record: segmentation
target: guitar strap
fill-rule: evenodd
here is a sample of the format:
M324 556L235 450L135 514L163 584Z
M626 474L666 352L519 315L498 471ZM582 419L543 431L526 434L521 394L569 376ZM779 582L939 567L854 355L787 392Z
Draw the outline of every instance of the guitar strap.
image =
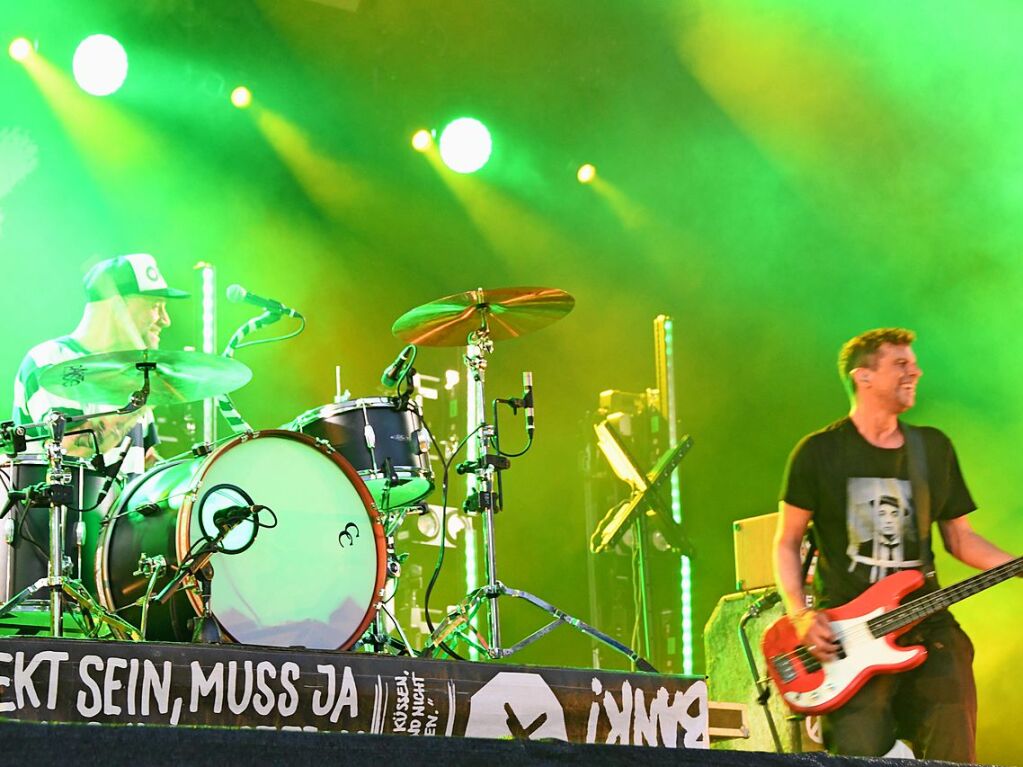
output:
M931 501L925 448L921 431L916 427L902 423L906 442L909 474L918 529L919 558L922 562L925 575L929 580L935 580L935 568L930 538L931 516Z

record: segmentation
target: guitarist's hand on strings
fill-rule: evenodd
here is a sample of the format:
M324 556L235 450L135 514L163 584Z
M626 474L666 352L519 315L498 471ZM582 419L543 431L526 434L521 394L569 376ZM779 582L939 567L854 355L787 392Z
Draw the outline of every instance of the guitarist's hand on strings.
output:
M824 613L807 608L793 614L790 618L799 639L814 658L821 662L829 662L837 659L840 646L828 620Z

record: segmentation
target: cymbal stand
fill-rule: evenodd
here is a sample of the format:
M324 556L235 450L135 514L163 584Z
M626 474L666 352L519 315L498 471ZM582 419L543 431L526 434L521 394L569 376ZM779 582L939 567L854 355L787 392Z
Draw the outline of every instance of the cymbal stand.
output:
M486 421L485 379L488 363L487 356L494 351L494 342L490 335L485 306L481 311L481 327L469 333L464 361L472 380L472 395L475 399L478 422L474 434L477 446L476 457L471 472L475 477L475 488L466 501L466 510L483 515L483 532L487 579L486 584L468 595L445 620L440 623L420 653L430 658L450 638L455 636L476 646L492 659L506 658L538 640L560 625L567 625L605 644L629 658L640 670L654 672L654 668L635 651L600 631L529 592L509 587L498 579L497 573L494 516L498 510L498 501L495 489L496 472L510 468L510 458L489 452L496 427ZM551 616L555 619L510 647L502 647L499 607L499 599L502 595L523 599ZM487 642L482 646L469 637L472 619L485 602L488 608Z
M140 362L136 366L143 375L143 386L131 395L129 404L123 408L105 413L73 416L69 416L59 411L51 411L42 423L28 426L45 426L49 434L44 446L48 464L46 480L37 497L49 502L49 559L46 577L38 580L0 606L0 617L16 608L40 589L48 588L50 592L50 630L53 637L63 637L63 619L66 597L77 604L81 610L88 631L93 633L95 620L107 625L114 633L137 640L141 638L138 629L102 607L87 591L80 581L64 575L63 531L69 503L72 499L71 473L64 470L65 450L62 443L69 425L100 417L128 414L144 407L150 391L149 375L156 365L151 362Z

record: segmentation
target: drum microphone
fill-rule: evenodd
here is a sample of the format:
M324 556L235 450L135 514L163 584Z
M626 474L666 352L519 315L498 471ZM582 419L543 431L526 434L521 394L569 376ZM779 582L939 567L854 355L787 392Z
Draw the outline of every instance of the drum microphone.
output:
M391 365L384 370L380 380L382 385L389 388L395 387L403 380L416 356L417 349L414 344L408 344L401 352Z
M533 386L533 376L532 372L523 372L522 376L524 392L523 399L523 406L525 413L527 435L529 439L532 439L535 429L534 407Z
M231 284L226 291L226 296L229 301L235 303L248 303L261 308L272 314L279 315L284 315L295 318L302 318L301 314L295 310L277 301L259 296L250 292L238 284Z
M225 534L255 513L258 507L254 505L252 506L232 506L222 509L217 510L214 514L212 520L214 525L221 533Z

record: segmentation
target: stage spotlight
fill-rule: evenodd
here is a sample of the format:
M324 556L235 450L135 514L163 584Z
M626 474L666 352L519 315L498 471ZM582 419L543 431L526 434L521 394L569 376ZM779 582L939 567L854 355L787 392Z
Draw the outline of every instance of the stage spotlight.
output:
M430 147L433 142L433 137L431 132L425 129L421 129L414 134L411 141L413 148L417 151L424 152Z
M232 92L230 98L233 105L240 109L249 107L252 102L252 95L250 90L244 86L237 86Z
M107 35L97 34L86 38L78 45L73 58L73 72L76 81L81 89L95 96L107 96L118 90L126 79L128 68L128 60L125 50L117 40Z
M580 167L577 172L577 178L580 183L587 184L593 181L596 176L596 169L594 165L588 163L581 166Z
M486 164L491 154L492 144L490 133L480 121L469 117L464 117L455 120L447 125L441 133L439 141L439 151L442 160L447 167L456 172L466 174L476 172Z
M9 46L9 54L15 60L20 62L26 60L33 51L33 45L27 38L19 37L12 41Z

